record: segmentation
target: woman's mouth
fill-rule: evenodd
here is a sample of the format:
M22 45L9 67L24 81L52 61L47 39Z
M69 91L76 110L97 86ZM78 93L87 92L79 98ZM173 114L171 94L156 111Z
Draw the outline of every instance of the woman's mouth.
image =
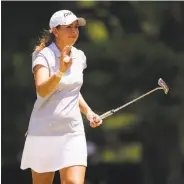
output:
M69 38L76 39L78 37L74 36L69 36Z

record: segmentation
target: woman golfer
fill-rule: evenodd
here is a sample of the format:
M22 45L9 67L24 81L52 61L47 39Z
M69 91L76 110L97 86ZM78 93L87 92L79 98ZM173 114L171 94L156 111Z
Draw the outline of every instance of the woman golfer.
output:
M90 123L91 127L98 127L102 122L101 120L97 122L94 120L100 117L92 111L83 98L80 92L81 87L83 83L83 71L86 67L86 57L84 53L73 46L79 35L78 26L84 26L86 23L85 19L76 17L70 10L62 10L54 13L50 19L50 31L42 37L39 44L36 47L32 59L32 70L34 75L37 95L37 99L34 106L30 119L29 125L21 162L21 169L31 168L33 184L51 184L53 180L55 171L59 171L62 184L84 184L85 173L87 164L87 155L86 140L81 112L85 114Z

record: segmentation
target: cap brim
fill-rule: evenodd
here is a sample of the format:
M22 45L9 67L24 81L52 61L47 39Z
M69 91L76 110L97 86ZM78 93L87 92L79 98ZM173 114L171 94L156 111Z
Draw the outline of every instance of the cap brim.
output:
M86 20L84 18L80 17L77 19L78 21L79 26L85 26L86 24Z

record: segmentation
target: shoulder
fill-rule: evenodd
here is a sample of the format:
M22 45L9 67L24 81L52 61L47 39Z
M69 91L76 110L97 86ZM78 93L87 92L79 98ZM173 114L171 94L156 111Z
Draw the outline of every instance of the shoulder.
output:
M32 55L32 59L33 61L38 58L41 58L48 59L52 57L54 57L54 53L53 52L49 47L46 47L40 51L34 51Z
M54 53L52 49L48 46L49 47L46 47L42 50L41 50L39 54L44 56L47 57L54 56Z
M72 47L74 54L77 54L75 55L79 56L80 59L83 66L83 69L87 68L86 60L86 56L84 52L81 50L74 47Z
M75 53L76 53L80 55L84 60L86 60L86 56L84 52L82 50L78 49L75 47L73 47L74 54Z

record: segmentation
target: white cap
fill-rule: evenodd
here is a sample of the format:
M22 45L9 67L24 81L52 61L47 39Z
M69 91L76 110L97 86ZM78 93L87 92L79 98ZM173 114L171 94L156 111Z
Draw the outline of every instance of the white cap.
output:
M51 29L58 26L59 25L68 25L72 23L77 20L78 20L78 25L81 26L85 26L86 24L86 20L84 18L78 17L70 11L68 10L62 10L55 12L50 19L49 25Z

